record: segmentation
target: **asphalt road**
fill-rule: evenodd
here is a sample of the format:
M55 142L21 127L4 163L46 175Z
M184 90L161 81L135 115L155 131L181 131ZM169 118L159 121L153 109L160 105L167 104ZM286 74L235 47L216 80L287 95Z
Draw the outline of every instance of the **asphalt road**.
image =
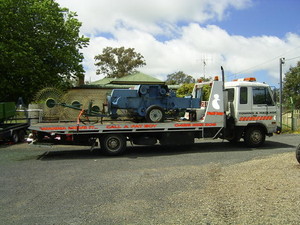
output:
M295 151L296 146L300 143L300 134L296 135L277 135L267 139L263 148L251 149L244 147L243 143L233 145L225 141L200 142L190 146L167 147L157 146L148 147L142 146L129 146L125 154L117 157L107 157L85 147L64 146L56 147L39 147L26 144L11 145L0 144L0 224L31 224L48 225L59 224L170 224L167 211L171 208L175 210L179 206L169 200L170 193L182 193L192 189L201 189L211 177L204 168L208 165L216 165L226 166L271 155ZM180 220L180 211L178 211L178 224L190 224Z

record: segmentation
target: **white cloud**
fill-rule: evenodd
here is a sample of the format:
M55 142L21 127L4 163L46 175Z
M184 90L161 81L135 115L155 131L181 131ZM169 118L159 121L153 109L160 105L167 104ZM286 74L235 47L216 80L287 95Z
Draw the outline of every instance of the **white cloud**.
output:
M226 30L214 25L200 25L210 19L221 20L226 14L229 7L240 9L251 6L251 0L221 0L217 1L205 0L154 0L150 1L132 0L58 0L60 4L78 13L79 19L83 24L82 32L91 38L89 47L83 50L85 58L84 65L86 69L86 80L98 80L104 76L96 76L96 69L94 65L94 56L101 53L103 48L108 46L117 47L125 46L134 48L146 58L147 66L139 69L143 72L165 80L165 75L181 70L197 78L204 74L203 59L206 63L205 71L207 75L215 76L220 74L221 64L229 74L241 73L246 76L258 71L264 70L270 77L263 77L261 81L268 82L271 77L274 83L278 83L279 63L279 57L295 58L299 49L300 38L297 34L288 33L284 39L272 36L247 37L230 35ZM169 37L167 41L157 41L157 34ZM288 70L290 64L295 66L297 59L288 61L284 69ZM111 35L100 34L102 31Z
M206 0L152 0L150 1L134 0L58 0L61 6L68 7L70 10L78 13L79 20L83 22L82 32L88 34L96 34L100 32L111 32L120 27L134 28L156 34L165 32L164 31L163 27L175 26L177 22L189 22L191 21L201 23L205 22L210 19L222 19L224 15L225 10L229 7L240 9L249 6L252 0L220 0L216 1Z
M153 35L142 31L121 29L114 33L115 39L108 39L101 37L92 38L90 46L86 51L87 61L94 63L93 58L95 55L101 53L102 49L107 46L118 47L122 46L129 47L134 47L136 51L142 54L146 58L147 66L139 69L144 72L156 76L166 75L173 72L181 70L196 77L203 76L203 65L202 60L206 59L207 62L205 70L208 75L215 75L220 74L220 66L223 65L227 72L234 73L242 72L242 75L248 75L252 73L256 70L267 70L274 78L278 77L278 59L284 52L292 59L298 52L294 50L300 42L300 37L294 34L288 34L284 41L276 37L267 36L247 38L240 36L231 36L224 30L216 26L201 27L200 25L192 23L187 26L182 28L182 37L164 42L160 42L155 39ZM92 81L101 77L94 75L96 68L91 68L87 77L92 77Z

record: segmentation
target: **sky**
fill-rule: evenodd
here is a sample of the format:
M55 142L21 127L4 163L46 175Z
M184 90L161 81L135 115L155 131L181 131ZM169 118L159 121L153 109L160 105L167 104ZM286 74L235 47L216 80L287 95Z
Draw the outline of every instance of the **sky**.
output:
M82 22L81 34L90 38L89 47L82 50L85 58L83 64L86 72L85 81L93 81L102 79L104 74L96 75L96 70L94 57L102 52L105 47L120 47L133 48L144 57L147 65L137 70L165 81L167 75L179 71L183 72L196 78L203 77L213 77L221 74L220 66L224 68L226 82L236 78L251 77L256 77L258 81L278 87L279 83L279 58L286 58L282 73L288 72L289 68L295 66L300 59L300 0L150 0L57 0L61 7L66 7L78 14L78 20Z

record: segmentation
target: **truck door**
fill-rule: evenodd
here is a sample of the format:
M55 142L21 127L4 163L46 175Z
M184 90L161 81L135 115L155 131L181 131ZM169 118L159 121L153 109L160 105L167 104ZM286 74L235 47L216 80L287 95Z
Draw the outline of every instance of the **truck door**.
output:
M253 100L252 109L253 117L257 117L256 120L259 121L271 120L276 112L276 107L274 102L272 98L271 91L269 87L264 87L260 86L262 87L252 87L252 102Z
M243 123L247 124L247 122L252 115L253 114L251 105L252 103L251 98L248 96L251 96L251 90L249 87L241 86L243 87L238 87L238 94L236 102L237 106L237 114L236 118L238 118L239 122L243 124Z

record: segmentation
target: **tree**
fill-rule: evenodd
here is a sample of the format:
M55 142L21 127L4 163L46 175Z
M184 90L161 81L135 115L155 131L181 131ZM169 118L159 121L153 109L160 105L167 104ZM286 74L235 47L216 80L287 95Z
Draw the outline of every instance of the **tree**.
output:
M136 72L136 68L146 65L144 58L140 53L135 52L134 48L129 48L125 49L124 47L117 48L107 47L103 49L102 54L96 55L95 58L96 63L95 64L98 68L96 72L98 74L105 74L106 77L111 78L119 78L132 73Z
M186 96L191 95L192 92L194 87L195 83L183 83L178 89L176 93L178 97L182 97ZM204 86L203 89L203 95L202 100L204 101L208 101L210 91L209 86ZM210 78L207 78L201 77L198 82L206 82L210 80Z
M292 98L295 105L295 108L299 109L300 107L300 62L299 60L296 67L291 67L287 73L286 72L285 77L283 83L283 94L284 102L290 104L290 98Z
M195 84L193 83L186 83L182 85L177 89L176 93L177 97L184 97L190 95L191 95L192 92Z
M171 85L175 85L187 83L195 83L195 79L192 76L188 75L181 71L179 71L168 75L167 76L166 84Z
M89 39L83 36L79 36L79 31L81 24L76 18L76 13L70 12L67 8L62 8L53 0L0 0L0 81L0 101L16 101L20 96L29 103L33 98L35 93L42 88L49 86L61 88L68 87L71 80L84 78L84 72L82 64L83 56L80 50L88 45Z

